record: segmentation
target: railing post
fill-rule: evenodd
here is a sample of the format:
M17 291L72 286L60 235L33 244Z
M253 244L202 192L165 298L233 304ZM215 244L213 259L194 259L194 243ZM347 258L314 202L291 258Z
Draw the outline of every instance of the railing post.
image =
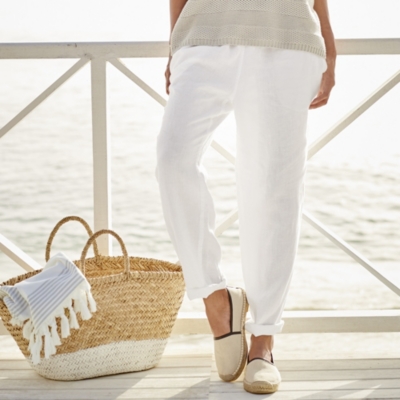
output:
M107 81L106 74L107 62L105 57L93 58L91 64L91 83L92 117L93 149L93 184L94 206L94 227L95 231L102 229L111 229L112 225L111 192L111 176L110 172L111 168L110 139L108 125L107 88ZM111 242L111 237L108 235L102 235L97 240L100 254L107 255L111 255L112 251Z

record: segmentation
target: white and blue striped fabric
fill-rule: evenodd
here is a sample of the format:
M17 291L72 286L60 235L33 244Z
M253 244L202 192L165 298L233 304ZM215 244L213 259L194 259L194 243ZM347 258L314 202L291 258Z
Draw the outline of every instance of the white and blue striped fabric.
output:
M92 315L90 311L96 312L96 303L92 296L89 283L76 265L61 252L50 258L41 272L12 286L0 286L0 297L4 302L12 317L10 322L14 325L23 326L23 335L29 342L29 349L33 364L38 364L40 360L40 355L43 345L42 337L45 336L44 351L45 359L56 353L56 346L62 344L57 331L56 318L61 318L61 336L64 338L70 336L70 328L79 329L79 325L75 313L80 312L83 320L91 319ZM64 314L67 307L69 311L69 318Z

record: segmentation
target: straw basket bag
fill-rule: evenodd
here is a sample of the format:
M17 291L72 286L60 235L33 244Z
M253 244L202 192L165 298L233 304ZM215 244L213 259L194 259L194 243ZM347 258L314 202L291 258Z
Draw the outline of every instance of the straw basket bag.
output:
M61 345L57 346L57 353L47 359L43 358L36 366L32 363L28 349L28 341L22 337L22 327L10 325L11 317L6 306L0 300L0 315L6 327L17 343L20 349L37 373L46 378L58 380L76 380L113 374L145 370L156 366L161 358L174 324L183 299L185 288L182 271L179 265L155 259L139 257L129 257L122 239L112 230L102 230L93 234L87 223L79 217L66 217L58 223L50 235L46 249L46 262L50 257L50 250L53 239L59 227L71 219L83 223L90 236L82 252L81 259L74 262L81 270L90 284L93 297L97 304L97 310L89 320L82 320L78 314L79 329L72 329L70 336L61 340ZM122 249L123 256L105 256L99 255L95 239L102 234L112 234L118 241ZM22 275L3 283L2 285L13 285L40 272L40 270ZM88 249L93 244L95 257L86 259ZM60 322L58 317L57 326L59 336L61 333Z

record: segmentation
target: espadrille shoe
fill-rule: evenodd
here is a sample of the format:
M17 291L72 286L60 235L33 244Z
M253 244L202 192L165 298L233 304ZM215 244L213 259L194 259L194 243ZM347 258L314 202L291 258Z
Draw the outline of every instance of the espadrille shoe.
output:
M271 361L261 358L255 358L249 361L248 357L243 383L244 389L248 392L258 394L264 394L276 392L281 381L281 376L279 371L273 362L273 357L271 353Z
M245 292L242 288L236 287L227 287L228 294L230 305L230 332L214 338L214 348L215 360L219 376L223 380L228 382L237 379L241 374L246 364L248 348L245 333L245 322L246 316L249 306Z

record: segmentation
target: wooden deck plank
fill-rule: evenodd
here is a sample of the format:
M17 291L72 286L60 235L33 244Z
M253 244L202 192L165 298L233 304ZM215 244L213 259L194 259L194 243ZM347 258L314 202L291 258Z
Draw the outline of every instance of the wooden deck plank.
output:
M96 379L125 380L151 378L158 378L185 377L203 377L205 376L210 377L210 368L204 367L191 368L180 367L176 368L155 368L144 371L140 371L136 372L113 375L96 378ZM34 370L30 369L31 370L4 370L0 371L0 379L22 379L27 379L31 380L40 379L46 379L37 374Z
M199 355L197 354L193 355L189 354L181 354L177 355L173 354L169 354L167 355L163 355L162 357L157 365L165 367L168 364L175 366L183 366L198 365L196 366L205 365L210 365L212 358L212 354ZM4 361L20 361L27 362L25 357L20 357L19 354L10 353L5 356L0 358L0 364Z
M198 388L205 388L208 390L210 377L205 375L200 377L196 376L177 376L165 378L160 378L156 377L146 378L116 379L91 379L67 382L63 381L54 381L43 378L35 379L1 378L0 383L0 392L6 390L13 390L17 388L28 390L81 390L92 389L96 390L105 389L113 390L144 389L161 389Z
M330 371L324 370L305 371L301 370L295 371L280 371L283 380L290 381L303 381L338 380L371 379L400 379L400 369L378 369L376 370L334 370ZM210 378L215 379L219 378L217 372L213 371Z
M364 380L353 380L307 381L289 381L283 380L280 385L279 390L280 392L289 391L320 390L343 390L347 389L356 390L361 390L375 388L379 388L379 390L386 389L396 389L400 395L400 379L366 379ZM234 382L221 382L212 381L212 393L227 393L232 392L234 393L243 389L243 378Z
M95 390L91 389L85 390L30 390L29 392L25 390L12 390L0 391L1 400L88 400L92 399L94 400L137 399L202 399L208 399L208 388L199 387L201 388L192 387L190 388L168 388L164 389L158 388L154 390L145 389L135 390L127 390L123 389L119 390Z
M211 368L211 355L200 356L198 355L184 355L180 356L172 355L166 355L168 356L163 356L155 368L169 368L186 367L193 368L204 367ZM32 370L30 365L25 358L20 360L10 359L0 359L0 371L3 370L15 369L24 370Z
M187 355L171 355L163 356L157 366L149 370L108 376L98 378L67 382L48 380L37 374L30 366L26 360L0 360L0 399L23 400L27 399L32 400L38 399L43 400L71 400L136 399L193 399L204 400L208 399L211 367L211 355Z
M278 392L270 395L257 395L259 399L273 398L278 400L305 399L325 400L330 399L400 399L400 360L396 359L340 359L332 360L327 359L323 360L282 360L275 362L283 377ZM209 400L239 400L254 399L254 394L248 393L243 388L244 370L240 377L234 382L227 383L220 379L216 369L215 359L213 356L210 386L210 393Z
M339 359L331 360L327 359L321 360L277 360L276 365L281 370L295 370L299 369L316 370L325 369L323 370L338 369L387 369L400 368L400 359ZM211 362L211 356L201 357L197 355L192 356L188 355L183 355L178 357L174 356L163 356L157 367L183 367L188 366L193 367L209 366ZM0 369L11 369L15 368L22 369L31 369L29 363L24 359L20 360L8 359L0 359ZM211 365L212 371L216 371L215 365Z
M366 358L364 359L339 359L301 360L298 359L294 360L276 360L275 363L277 367L280 371L303 370L335 370L340 369L353 370L376 369L400 369L400 359L370 359ZM215 363L213 361L211 369L213 371L217 371Z
M0 391L13 390L16 388L28 390L61 390L92 389L96 390L105 389L115 390L124 389L139 389L180 388L201 387L208 388L210 384L210 380L208 376L198 377L150 378L136 378L119 380L115 379L111 380L104 380L96 379L68 382L46 380L45 378L27 380L15 378L2 379L0 382ZM400 394L400 380L394 379L366 380L324 381L283 381L278 389L282 392L286 391L323 390L362 390L374 388L383 389L396 389ZM212 393L234 393L243 389L243 385L242 380L229 383L223 382L213 382L212 387Z
M369 390L356 391L350 390L326 391L304 391L284 392L278 391L269 395L264 395L260 394L256 395L247 392L243 390L243 391L235 393L210 393L209 400L254 400L257 395L256 399L293 400L307 399L320 400L347 399L357 400L366 399L376 399L374 400L386 399L399 400L399 394L398 390L378 390L373 389Z
M0 399L8 400L68 400L80 400L155 399L238 400L255 399L254 395L243 390L244 371L236 382L223 382L217 374L214 354L174 354L164 355L157 366L149 370L70 382L54 381L43 378L34 371L26 360L15 357L13 352L8 352L5 359L0 359ZM356 359L347 354L349 358L279 359L276 364L280 370L283 379L279 391L271 395L257 395L258 399L274 398L287 400L294 399L313 399L317 400L334 399L400 399L400 358L370 358Z
M277 360L276 365L281 371L286 370L296 370L300 369L313 370L320 370L351 369L387 369L400 368L400 359L340 359L331 360L327 359L323 360ZM201 357L197 355L191 357L188 355L180 356L163 356L156 368L172 366L175 367L181 366L183 367L188 366L192 367L209 366L211 358L211 356ZM31 369L30 365L25 359L17 360L0 358L0 370L5 369ZM214 365L211 371L217 371Z

